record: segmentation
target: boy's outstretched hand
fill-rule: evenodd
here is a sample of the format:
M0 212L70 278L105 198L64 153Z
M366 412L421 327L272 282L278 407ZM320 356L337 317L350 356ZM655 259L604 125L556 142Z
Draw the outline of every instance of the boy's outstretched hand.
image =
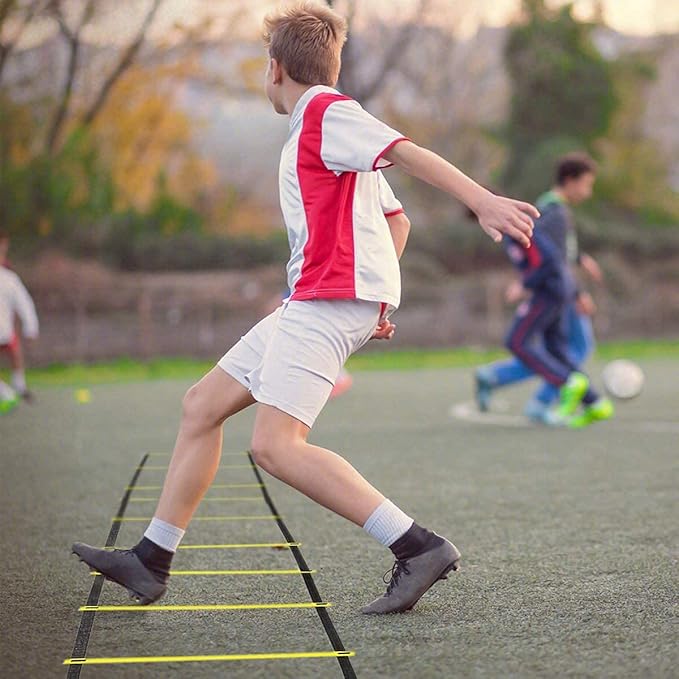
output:
M525 247L529 247L533 229L533 219L539 217L540 213L535 207L528 203L500 196L487 192L474 208L481 228L496 242L500 242L504 234L515 240Z
M450 194L468 206L476 215L482 228L494 241L499 242L505 233L525 247L529 247L533 229L533 220L540 216L538 210L528 203L498 196L478 184L445 160L430 150L417 146L409 140L404 139L387 150L383 156L385 160L399 167L409 174L418 178Z

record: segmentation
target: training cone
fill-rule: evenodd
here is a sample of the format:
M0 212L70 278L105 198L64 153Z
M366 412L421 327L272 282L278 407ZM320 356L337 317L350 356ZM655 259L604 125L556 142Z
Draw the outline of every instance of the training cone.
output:
M92 397L89 389L77 389L75 392L75 399L78 403L82 404L86 404L90 402Z

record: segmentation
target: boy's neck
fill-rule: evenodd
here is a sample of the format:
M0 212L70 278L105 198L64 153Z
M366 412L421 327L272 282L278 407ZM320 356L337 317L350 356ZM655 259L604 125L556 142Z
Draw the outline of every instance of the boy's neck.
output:
M299 84L291 80L282 96L282 102L285 110L288 116L291 116L294 111L297 104L303 95L310 89L316 85Z
M569 202L561 187L557 186L552 187L551 191L559 200L565 204L568 204Z

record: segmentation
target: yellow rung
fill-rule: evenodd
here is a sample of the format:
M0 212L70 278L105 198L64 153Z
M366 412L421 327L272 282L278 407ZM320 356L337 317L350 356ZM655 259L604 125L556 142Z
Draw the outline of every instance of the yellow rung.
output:
M179 545L178 550L196 550L219 549L269 548L284 549L294 547L299 547L303 544L299 542L294 542L290 543L247 543L225 544L195 544ZM121 549L126 549L123 547L102 547L106 550Z
M252 502L256 501L261 502L263 497L259 497L206 497L202 499L202 502ZM144 497L142 498L130 498L130 502L157 502L160 497Z
M221 611L244 610L300 609L327 608L332 604L325 602L304 602L302 603L277 603L255 604L230 604L162 605L87 605L81 606L78 610L82 612L90 611L103 612L139 612L160 611L164 612L185 611Z
M259 520L275 520L281 518L276 515L259 515L257 516L200 516L192 518L192 521L236 521ZM149 521L154 517L112 517L112 522L130 522Z
M218 469L252 469L255 465L251 464L220 465ZM142 471L149 470L167 470L169 466L165 465L140 465L137 469Z
M272 660L307 659L355 657L355 651L325 651L321 652L294 652L239 654L211 655L177 656L156 656L122 657L69 658L64 661L64 665L126 664L151 663L200 662L239 661Z
M313 574L317 572L316 570L284 569L271 569L269 570L170 570L169 574L173 576L203 576L226 575L233 576L244 575L248 576L255 575L290 575ZM90 571L91 576L102 575L97 571Z
M262 488L264 484L258 483L234 483L232 484L214 484L209 487L214 488ZM137 485L133 486L127 486L125 490L160 490L164 487L161 485Z

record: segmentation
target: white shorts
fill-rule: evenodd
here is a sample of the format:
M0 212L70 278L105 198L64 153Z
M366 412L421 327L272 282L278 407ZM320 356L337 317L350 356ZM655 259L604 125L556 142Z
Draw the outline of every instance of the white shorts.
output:
M318 299L306 301L292 301L284 304L257 324L230 349L218 363L219 367L246 387L258 402L273 406L312 427L329 396L337 377L347 358L370 339L377 325L381 311L380 303L358 300Z

